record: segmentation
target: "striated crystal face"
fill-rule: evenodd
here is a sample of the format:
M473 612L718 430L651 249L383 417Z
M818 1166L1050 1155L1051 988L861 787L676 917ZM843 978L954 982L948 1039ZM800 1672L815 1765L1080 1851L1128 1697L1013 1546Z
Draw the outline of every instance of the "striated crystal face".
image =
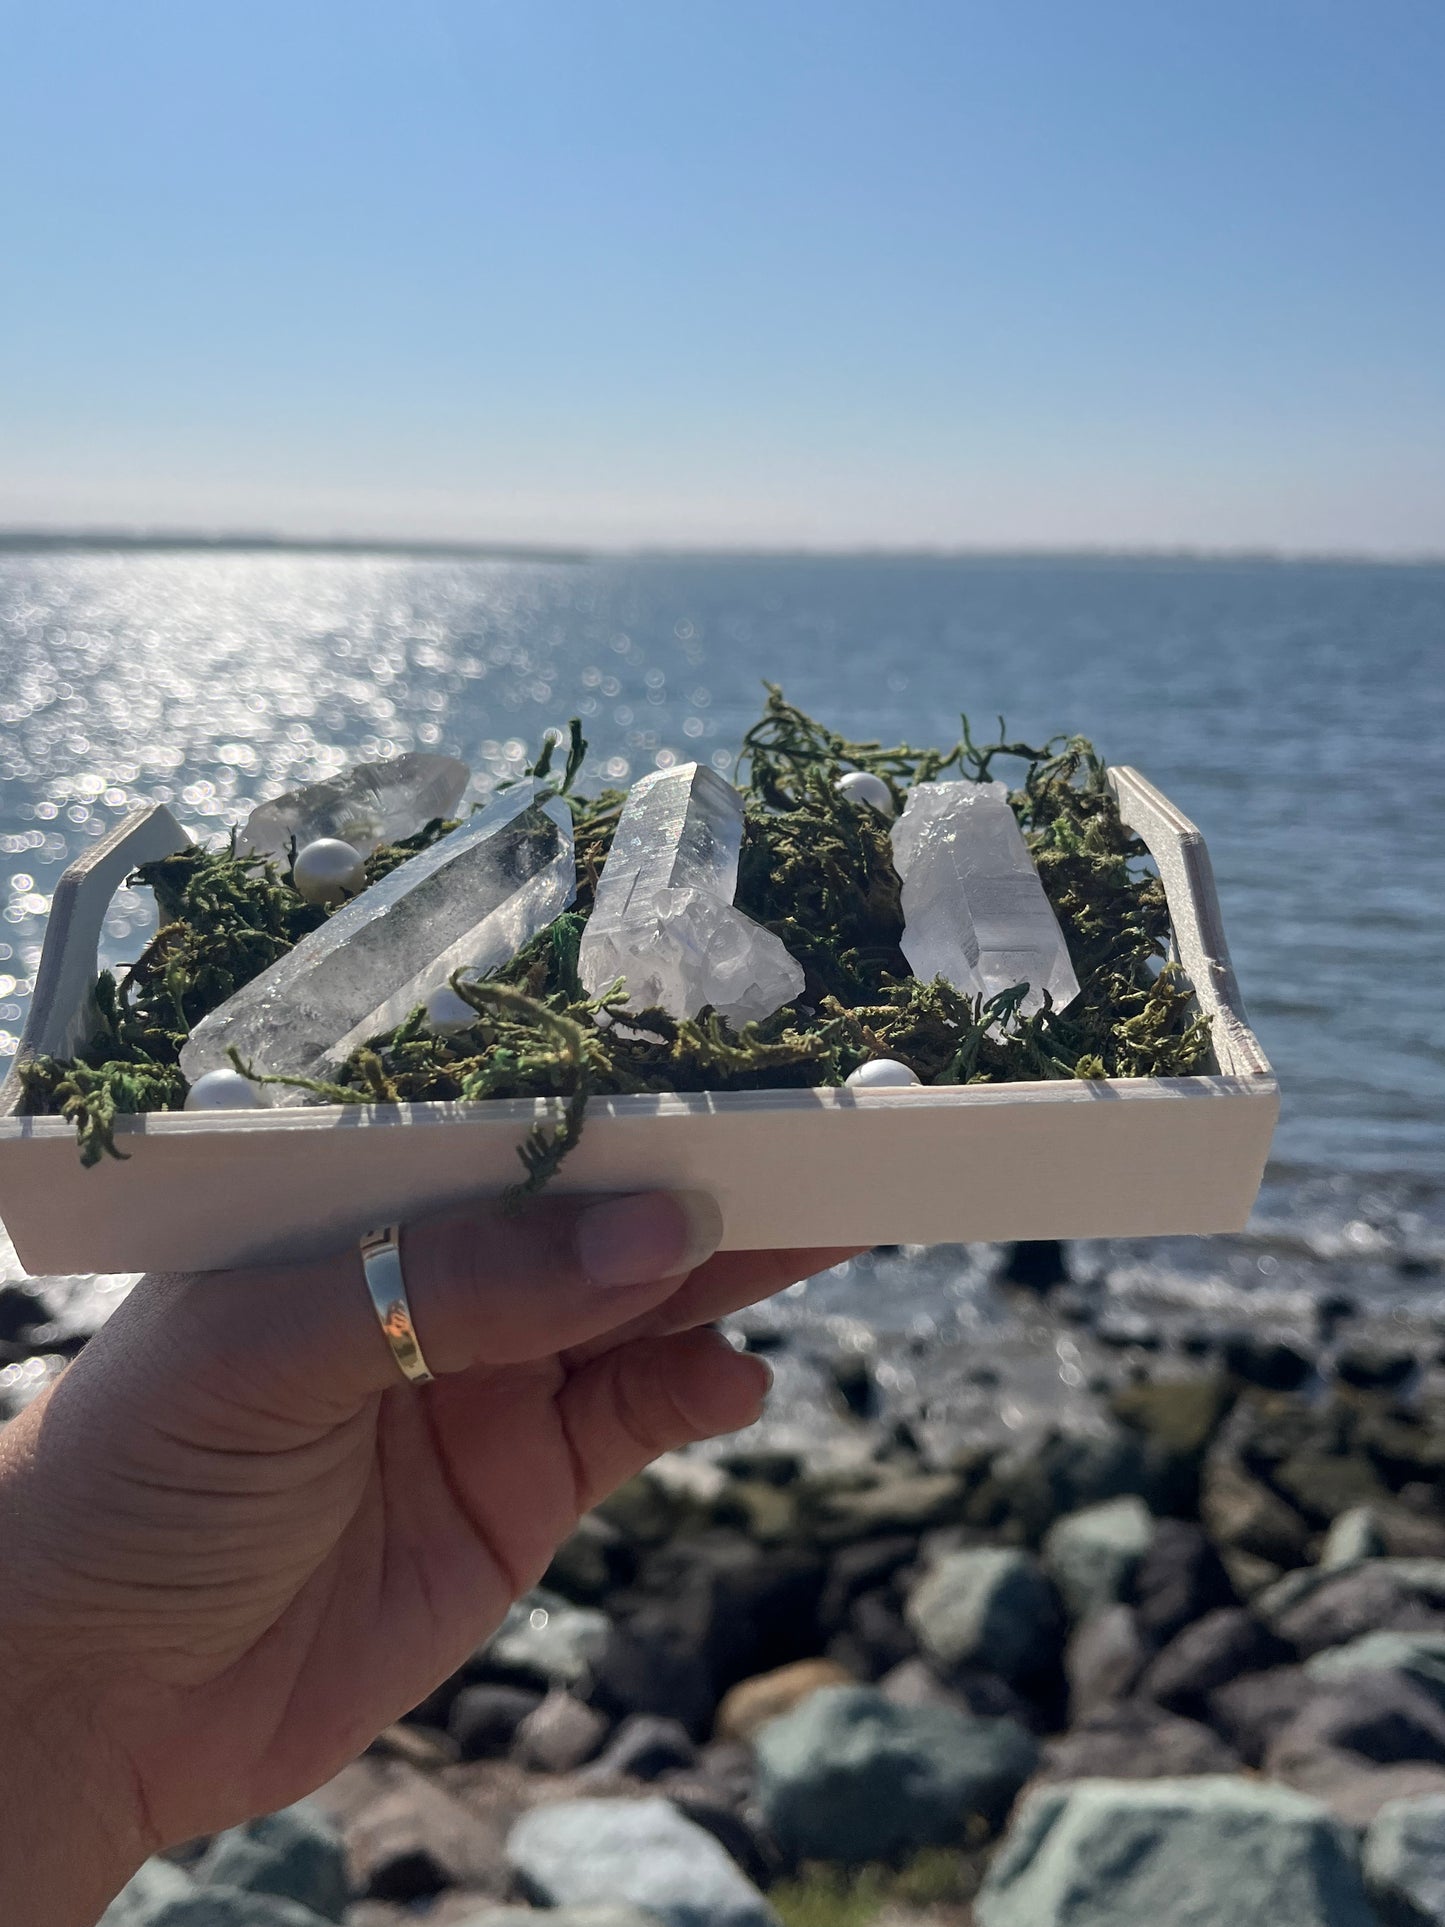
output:
M227 1063L229 1046L260 1071L324 1077L370 1036L393 1027L457 968L486 972L503 963L566 908L577 892L571 814L561 799L538 800L541 786L530 780L502 793L481 813L371 886L199 1024L180 1054L188 1081ZM301 1096L277 1087L276 1102L298 1102Z
M677 1017L692 1017L709 1004L735 1026L764 1018L802 993L805 976L778 938L733 907L743 830L743 804L738 791L709 769L693 764L649 775L634 786L622 814L581 942L579 971L590 994L598 995L622 976L634 1008L660 1007Z
M367 856L380 845L416 834L431 820L453 816L471 774L467 765L453 757L427 753L409 753L387 761L358 764L341 776L301 788L260 805L249 817L238 838L238 853L268 855L285 863L293 837L298 848L321 838L347 842Z
M1002 783L915 783L890 834L902 891L904 930L901 947L915 975L923 980L940 976L968 994L991 996L1022 982L1031 987L1020 1008L1028 1015L1041 1009L1046 988L1056 1009L1065 1007L1080 991L1059 924L1045 893Z

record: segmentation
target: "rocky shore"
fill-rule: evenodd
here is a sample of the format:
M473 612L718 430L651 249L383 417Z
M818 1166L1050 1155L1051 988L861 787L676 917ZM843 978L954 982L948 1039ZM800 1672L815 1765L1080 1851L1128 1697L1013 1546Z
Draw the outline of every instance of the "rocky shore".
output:
M878 1397L867 1357L841 1353L833 1371L835 1429L807 1453L753 1439L665 1462L606 1501L562 1549L541 1586L471 1661L308 1803L150 1866L107 1914L104 1927L520 1927L538 1912L555 1927L1227 1927L1445 1927L1445 1402L1419 1356L1377 1341L1335 1345L1327 1359L1257 1333L1141 1358L1096 1392L1092 1425L940 1447Z

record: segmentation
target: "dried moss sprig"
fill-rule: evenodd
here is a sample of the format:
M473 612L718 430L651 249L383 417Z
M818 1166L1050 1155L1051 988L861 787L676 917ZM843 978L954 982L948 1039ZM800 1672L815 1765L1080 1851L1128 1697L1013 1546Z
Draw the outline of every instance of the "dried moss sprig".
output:
M527 1174L514 1196L540 1189L578 1139L589 1096L838 1085L864 1060L883 1053L909 1064L926 1084L1200 1073L1213 1064L1208 1024L1168 952L1168 906L1141 844L1123 827L1099 757L1084 739L1059 737L1039 747L1006 738L977 743L966 716L950 750L851 741L814 721L770 685L765 713L745 739L741 766L746 808L737 905L780 936L806 971L801 1001L736 1034L712 1011L687 1021L627 1007L622 986L589 999L577 973L578 946L626 795L616 788L577 794L588 746L574 721L561 773L553 773L561 739L550 731L528 774L550 782L572 811L579 879L577 902L486 983L453 978L478 1020L459 1035L436 1037L417 1012L352 1055L331 1081L267 1078L263 1067L237 1066L260 1081L298 1084L317 1100L350 1103L562 1097L565 1107L555 1127L535 1126L519 1152ZM325 920L292 889L288 869L236 854L190 850L137 872L157 893L163 925L119 989L105 976L96 985L96 1037L78 1061L22 1066L27 1109L73 1117L87 1162L114 1148L115 1117L184 1102L178 1054L192 1025ZM852 768L881 775L900 805L909 786L947 774L992 781L1006 764L1022 765L1010 798L1067 941L1082 993L1066 1010L1021 1015L1022 986L987 1001L910 977L900 949L902 914L886 821L836 791L837 776ZM454 825L439 821L368 860L368 881L376 881Z

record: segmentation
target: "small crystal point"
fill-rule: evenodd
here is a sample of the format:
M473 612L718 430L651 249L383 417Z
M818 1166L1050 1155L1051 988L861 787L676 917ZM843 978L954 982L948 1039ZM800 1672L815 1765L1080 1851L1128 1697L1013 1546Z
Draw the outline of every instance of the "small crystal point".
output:
M1022 982L1030 986L1020 1008L1025 1015L1041 1010L1046 989L1056 1010L1067 1006L1080 991L1058 921L1045 893L1002 783L915 783L891 835L904 912L902 950L917 978L941 977L969 995L991 996Z
M259 1071L325 1078L368 1038L392 1027L459 967L483 974L504 962L566 908L577 891L571 816L566 804L531 780L501 793L485 810L372 885L199 1024L180 1054L189 1081L227 1063L230 1046ZM299 1101L281 1093L277 1102Z
M680 1018L692 1017L709 1005L735 1026L763 1019L802 993L804 973L777 937L733 906L743 831L743 803L738 791L708 768L691 763L648 776L634 786L622 814L581 942L579 968L584 986L595 997L624 977L633 1009L659 1007Z
M451 756L417 752L378 762L358 764L338 777L308 785L268 801L254 810L238 836L237 853L264 855L285 863L293 839L299 847L320 839L339 839L366 855L382 845L414 835L433 819L453 817L471 773L466 764Z

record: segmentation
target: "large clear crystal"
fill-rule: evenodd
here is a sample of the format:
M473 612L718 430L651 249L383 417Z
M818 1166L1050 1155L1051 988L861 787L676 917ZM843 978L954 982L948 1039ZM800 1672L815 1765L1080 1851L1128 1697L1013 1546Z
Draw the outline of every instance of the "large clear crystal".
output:
M453 817L471 773L467 765L454 757L428 753L410 753L386 761L358 764L339 777L312 784L273 799L255 808L238 836L239 853L267 855L285 863L293 838L298 848L318 839L333 838L350 844L367 856L378 847L414 835L434 819Z
M927 980L939 975L970 995L992 996L1022 982L1031 986L1020 1008L1029 1015L1041 1009L1046 988L1057 1010L1079 995L1079 987L1057 918L1046 895L1002 783L915 783L891 832L894 860L901 881L904 928L901 947L916 977Z
M733 907L743 832L743 803L738 791L708 768L691 764L649 775L634 786L622 814L582 939L579 965L583 983L594 996L624 977L633 1008L660 1007L680 1019L711 1006L735 1026L762 1019L802 994L804 973L776 936Z
M572 826L567 805L531 780L501 793L485 810L372 885L199 1024L180 1055L188 1080L227 1063L230 1046L259 1071L325 1077L369 1037L392 1027L458 968L484 973L503 963L566 908L577 891ZM277 1102L291 1101L279 1086Z

